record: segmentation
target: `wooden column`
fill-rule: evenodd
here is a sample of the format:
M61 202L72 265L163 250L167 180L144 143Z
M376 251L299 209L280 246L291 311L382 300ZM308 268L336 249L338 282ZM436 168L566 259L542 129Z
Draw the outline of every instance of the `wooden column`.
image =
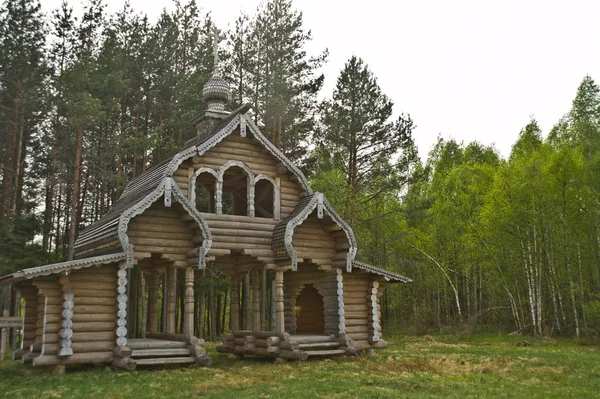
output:
M237 276L231 276L231 285L230 312L231 310L230 317L230 323L231 331L234 332L239 330L239 280Z
M285 332L284 304L284 293L283 289L284 283L284 274L283 270L277 270L275 273L276 295L276 332L281 333Z
M253 293L252 291L253 303L253 326L252 324L253 331L260 331L261 325L261 320L260 297L260 270L252 270L252 287Z
M140 285L141 303L142 309L141 332L141 337L146 339L147 327L148 309L146 297L146 277L144 272L140 268Z
M128 286L129 286L127 277L128 273L131 269L126 270L126 262L122 261L119 265L117 287L118 296L117 294L118 311L117 316L118 316L117 323L116 334L117 338L116 342L117 346L127 346L127 319L128 297L127 293L129 290Z
M148 330L151 332L158 332L158 320L157 316L158 302L158 297L157 293L158 285L158 270L152 270L150 274L148 293Z
M174 334L176 330L176 282L177 270L174 266L169 266L166 271L167 277L167 309L166 332L169 334Z
M248 182L247 203L247 215L250 217L255 217L255 185L250 183L249 176L248 178Z
M194 271L194 267L187 267L185 274L185 308L184 331L184 335L189 337L194 335Z
M250 293L250 272L246 272L244 275L243 284L243 293L244 315L244 329L248 330L252 329L251 311L252 307L250 302L251 298Z
M62 357L74 355L71 346L71 339L73 335L72 326L73 326L72 317L73 319L74 297L71 283L68 275L64 275L59 278L59 282L62 293L62 313L61 328L59 331L59 338L60 336L58 356Z
M168 280L167 276L168 274L166 268L162 278L162 294L161 317L161 331L166 333L167 317L168 298L167 297Z

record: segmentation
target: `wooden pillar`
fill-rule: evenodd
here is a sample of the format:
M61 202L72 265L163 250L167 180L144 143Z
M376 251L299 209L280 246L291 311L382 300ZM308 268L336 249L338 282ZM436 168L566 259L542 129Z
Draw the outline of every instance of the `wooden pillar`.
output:
M1 329L0 342L0 361L4 361L6 356L8 344L7 339L8 341L8 328L3 328ZM8 317L9 315L9 311L8 309L4 309L3 313L3 317Z
M176 284L177 270L174 266L169 266L166 271L167 277L167 309L166 332L169 334L174 334L176 330Z
M231 282L230 315L230 327L232 332L239 331L239 279L235 275L231 277Z
M246 272L244 275L243 286L243 293L244 315L244 327L247 331L252 329L251 310L252 309L250 301L250 272Z
M168 272L165 270L162 277L162 294L161 317L161 331L166 333L167 317L167 309L168 305L167 290L168 285L167 283L168 277L167 279Z
M185 308L184 331L184 335L189 337L194 335L194 271L194 267L187 267L185 274Z
M117 287L118 296L117 294L118 311L117 316L118 316L117 323L116 334L117 338L116 342L117 346L127 346L127 320L128 298L127 292L129 291L128 285L129 286L127 277L128 273L131 269L126 270L126 262L122 261L119 265Z
M248 176L248 182L247 203L247 215L250 217L255 217L255 188L254 184L251 184L250 179Z
M158 332L158 321L157 317L158 301L157 289L158 289L158 270L152 270L150 274L148 293L148 330L151 332Z
M284 273L282 269L275 271L276 295L276 332L281 334L281 333L285 332L284 303L284 293L283 289L284 285Z
M148 307L146 297L146 277L144 272L140 268L140 288L142 312L141 329L141 337L146 339L147 327L148 311Z
M74 297L70 280L68 275L59 277L59 282L62 293L62 313L61 328L59 331L59 338L60 336L58 356L62 357L74 355L71 346L71 339L73 335L72 328L73 324L72 320L73 316L74 301Z
M260 306L260 331L266 331L266 310L267 290L267 286L266 282L267 276L267 272L265 268L261 272Z
M253 313L253 323L252 327L253 331L260 331L261 325L261 320L260 297L260 270L252 270L252 281Z

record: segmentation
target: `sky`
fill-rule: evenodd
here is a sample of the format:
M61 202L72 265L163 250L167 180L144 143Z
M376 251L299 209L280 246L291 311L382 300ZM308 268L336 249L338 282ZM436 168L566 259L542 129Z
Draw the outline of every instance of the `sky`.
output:
M328 62L323 68L325 83L321 94L323 98L331 96L337 78L346 61L353 55L363 58L378 80L383 92L393 100L395 116L401 113L410 114L416 125L414 135L421 157L425 158L439 136L467 143L476 140L485 145L494 145L503 157L507 157L522 128L534 117L546 135L559 118L569 111L578 86L587 73L600 83L600 53L598 43L600 36L600 1L510 0L499 1L423 0L408 1L372 0L365 2L333 0L294 0L294 6L304 14L304 29L312 31L313 39L306 51L315 56L327 48L329 52ZM220 30L228 29L242 10L252 16L262 0L197 0L204 13L209 11ZM173 9L171 1L129 0L134 9L147 14L151 21L156 21L163 8ZM44 11L48 12L59 6L61 0L41 0ZM108 13L121 9L124 1L106 0ZM76 12L81 10L79 0L70 0Z

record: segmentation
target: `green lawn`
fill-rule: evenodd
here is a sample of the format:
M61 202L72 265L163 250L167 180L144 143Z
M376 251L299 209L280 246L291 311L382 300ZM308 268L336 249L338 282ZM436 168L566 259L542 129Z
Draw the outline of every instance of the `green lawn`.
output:
M103 368L79 369L68 369L66 375L54 375L48 370L36 370L16 362L0 362L0 395L11 398L191 398L195 397L218 398L306 398L315 397L338 398L481 397L505 398L598 397L600 393L600 347L580 345L570 339L544 340L526 338L533 345L525 347L516 346L517 342L525 338L495 334L477 334L471 337L442 336L426 337L400 337L389 340L389 347L371 357L343 358L281 364L255 359L229 360L226 355L216 353L213 345L208 349L213 359L213 366L208 368L194 366L178 369L143 370L132 372L107 370Z

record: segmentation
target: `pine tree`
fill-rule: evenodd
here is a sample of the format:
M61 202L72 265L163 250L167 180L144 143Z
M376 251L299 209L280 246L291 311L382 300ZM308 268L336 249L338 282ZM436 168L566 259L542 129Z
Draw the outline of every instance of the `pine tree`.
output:
M45 28L38 0L8 0L0 10L0 93L0 138L3 143L0 153L0 161L2 165L2 179L0 195L0 220L10 224L14 216L19 216L27 206L22 196L27 170L26 163L31 142L43 119L45 91L45 80L48 72L44 55L44 42Z
M323 127L319 140L331 152L335 167L345 172L348 195L346 202L346 212L352 224L355 220L359 193L369 189L371 196L376 196L398 182L394 177L394 168L389 164L392 156L407 148L405 155L411 155L402 161L404 170L417 159L412 138L413 122L410 116L401 115L396 121L392 121L393 103L381 90L375 77L363 60L353 55L345 65L339 77L331 99L322 103L323 115Z

